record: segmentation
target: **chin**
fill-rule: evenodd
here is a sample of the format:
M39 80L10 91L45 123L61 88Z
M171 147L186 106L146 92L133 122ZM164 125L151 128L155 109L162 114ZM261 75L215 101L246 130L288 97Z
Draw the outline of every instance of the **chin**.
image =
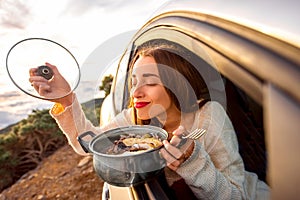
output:
M136 109L136 113L138 118L142 120L148 120L155 117L160 117L164 118L166 115L166 114L165 110L159 109Z
M151 116L146 112L141 112L137 111L137 113L136 113L138 118L142 120L148 120L152 118L153 117L155 116Z

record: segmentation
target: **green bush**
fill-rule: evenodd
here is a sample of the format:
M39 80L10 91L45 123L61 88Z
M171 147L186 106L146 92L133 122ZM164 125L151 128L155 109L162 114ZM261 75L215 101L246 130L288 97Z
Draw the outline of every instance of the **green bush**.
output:
M25 173L38 165L37 161L39 161L55 152L60 147L66 144L66 140L54 119L49 115L49 110L33 110L31 114L27 118L22 120L11 128L11 130L0 135L0 175L1 179L0 184L0 191L8 187L21 177ZM32 152L37 152L39 153L32 154Z

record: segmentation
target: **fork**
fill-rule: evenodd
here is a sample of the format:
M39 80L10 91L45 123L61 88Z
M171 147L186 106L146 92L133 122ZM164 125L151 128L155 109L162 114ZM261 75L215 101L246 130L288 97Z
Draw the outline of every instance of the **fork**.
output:
M200 129L198 128L192 131L193 132L188 132L188 134L186 135L183 134L181 137L181 141L180 142L177 146L177 148L181 148L187 141L189 139L196 140L203 136L206 132L206 129Z
M184 135L183 134L182 139L187 139L187 138L191 139L196 140L198 139L206 133L206 130L204 129L200 129L198 128L194 130L186 135Z

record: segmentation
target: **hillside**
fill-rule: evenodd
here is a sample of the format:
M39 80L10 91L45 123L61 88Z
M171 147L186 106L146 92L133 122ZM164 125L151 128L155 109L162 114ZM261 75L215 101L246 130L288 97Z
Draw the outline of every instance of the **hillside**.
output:
M35 200L54 199L58 200L81 199L92 200L96 199L99 200L101 197L103 182L94 171L92 163L92 156L83 157L75 153L69 145L65 145L59 149L53 154L43 160L37 168L27 173L16 183L9 188L5 189L0 195L0 200Z
M0 195L0 200L51 199L101 199L103 181L96 175L93 168L91 155L86 157L77 155L73 150L66 142L66 137L59 133L57 125L49 115L48 110L33 110L33 113L28 116L28 118L6 128L1 130L0 150L1 154L0 158L1 164L1 177L0 182L3 189ZM94 125L97 125L99 121L99 115L100 109L103 99L96 99L82 104L84 112ZM13 178L15 183L7 188L5 187Z

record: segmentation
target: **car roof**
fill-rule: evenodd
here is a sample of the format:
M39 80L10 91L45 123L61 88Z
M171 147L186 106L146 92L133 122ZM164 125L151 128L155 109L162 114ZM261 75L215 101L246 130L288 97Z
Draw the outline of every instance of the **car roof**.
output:
M235 0L193 0L173 0L163 5L159 10L152 15L156 16L163 13L175 11L184 11L195 12L224 19L248 27L286 42L296 47L300 48L300 17L298 9L300 6L300 2L296 0L289 0L285 1L279 0L268 0L264 1L258 0L245 1Z
M194 52L197 51L200 57L203 57L203 48L208 48L210 53L206 61L210 63L212 56L221 55L237 63L235 72L239 70L241 65L245 76L249 76L249 80L255 80L256 84L246 82L245 80L238 82L240 87L249 92L250 96L260 103L262 103L262 81L270 83L280 88L292 97L300 102L300 97L297 86L299 85L300 54L300 39L298 34L300 18L296 13L295 9L299 7L296 1L289 0L283 3L277 0L261 3L256 0L239 2L235 0L222 1L220 0L172 0L160 8L139 30L133 38L129 48L136 48L144 42L153 39L165 39L179 43ZM235 76L233 72L227 67L214 67L230 76L232 80L240 79L240 74ZM255 89L248 87L250 83L252 86L256 85ZM213 63L220 58L219 57L211 62Z

